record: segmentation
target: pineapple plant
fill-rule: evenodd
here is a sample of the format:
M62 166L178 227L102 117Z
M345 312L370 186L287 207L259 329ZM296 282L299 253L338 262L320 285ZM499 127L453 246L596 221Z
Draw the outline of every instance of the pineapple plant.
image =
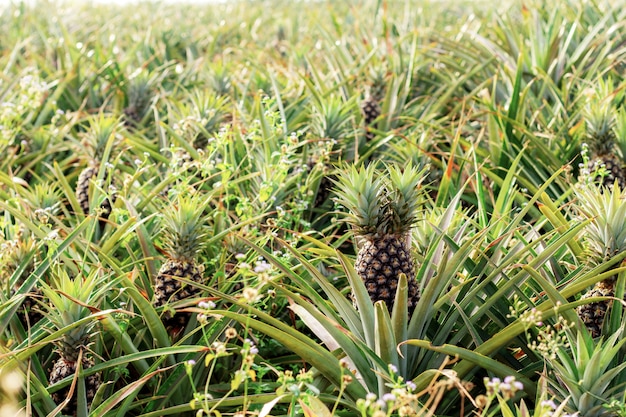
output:
M372 301L384 301L389 311L392 312L400 273L407 276L409 314L412 314L419 299L419 285L416 279L415 263L411 254L411 230L417 219L417 211L421 201L421 183L425 177L425 169L419 170L411 165L404 170L390 165L384 173L375 169L373 165L359 168L352 166L340 173L335 181L336 187L336 202L348 210L344 219L352 228L355 235L359 238L355 269L363 281Z
M626 216L626 196L618 184L610 190L602 192L602 188L589 183L589 185L579 185L576 189L578 200L578 209L583 218L592 220L585 229L584 240L590 266L595 266L603 263L626 250L626 225L623 220ZM608 299L592 302L578 307L577 311L579 316L593 337L601 336L603 324L613 300ZM613 275L599 282L584 295L582 299L593 297L614 297L617 275Z
M381 70L374 73L369 84L365 99L361 105L361 111L363 115L365 128L365 137L368 141L373 139L375 135L371 130L375 121L382 113L381 107L386 91L386 78L385 73Z
M92 203L91 200L93 193L92 180L98 176L103 161L108 160L111 151L112 145L111 141L115 140L115 131L118 125L117 121L112 118L102 116L92 121L89 132L85 138L84 148L90 153L86 167L82 169L78 177L76 185L75 193L81 209L84 214L89 214ZM110 197L105 198L100 204L100 213L101 225L110 216L116 197L114 187L111 183L110 188ZM108 178L105 178L105 184Z
M333 184L335 165L340 159L349 160L354 159L355 148L351 138L353 130L353 111L355 103L353 100L346 101L334 94L324 99L320 97L313 102L313 107L310 126L311 138L314 144L314 150L310 155L307 161L307 171L315 177L319 172L319 180L314 183L312 189L316 190L312 208L319 208L330 199Z
M50 320L52 332L60 331L61 335L54 343L56 352L59 357L54 363L49 375L49 386L53 385L68 377L74 376L80 369L85 370L94 366L95 362L91 349L96 333L97 320L87 320L91 314L89 305L97 301L105 289L105 285L98 288L99 279L94 274L85 278L79 277L75 279L70 278L67 272L60 269L54 273L53 286L43 285L42 290L49 303L46 309L46 317ZM85 388L85 398L79 401L77 389L72 392L69 385L52 393L51 397L58 406L63 404L62 413L68 415L76 416L80 405L84 403L89 408L101 383L101 376L98 372L84 378Z
M36 241L29 237L8 242L6 246L6 251L3 255L0 265L3 272L0 275L5 280L10 278L20 266L24 266L23 271L11 285L11 295L17 293L24 281L35 269L37 260L33 257L33 253L37 254L38 250ZM39 321L43 317L40 311L36 308L37 304L37 300L42 294L36 283L24 298L21 306L17 313L18 317L25 328L32 326Z
M612 82L599 80L597 91L590 91L589 100L583 110L583 116L586 128L586 143L589 151L587 169L592 175L594 180L599 182L606 187L612 187L616 181L622 190L626 187L626 177L623 167L623 160L620 154L620 149L616 146L615 121L614 110L612 106Z
M153 85L154 83L152 79L143 73L140 74L130 79L127 84L127 92L126 90L127 104L123 110L125 126L134 127L141 123L148 113L149 107L155 95Z
M576 415L588 417L611 417L620 415L608 406L614 401L623 402L624 388L622 375L626 368L626 364L623 360L623 351L626 340L623 336L624 326L622 325L616 332L604 338L594 339L587 334L569 329L565 330L566 341L556 346L556 351L554 355L548 354L544 356L549 370L548 391L553 395L555 402L562 404L569 415Z
M204 265L199 262L198 255L205 245L208 232L207 218L204 212L206 205L196 194L178 194L175 201L164 209L162 216L162 242L166 260L161 267L155 279L154 296L154 307L161 307L196 296L201 291L193 283L204 284ZM173 314L167 308L163 313L164 323L169 326L185 326L190 316L182 313Z

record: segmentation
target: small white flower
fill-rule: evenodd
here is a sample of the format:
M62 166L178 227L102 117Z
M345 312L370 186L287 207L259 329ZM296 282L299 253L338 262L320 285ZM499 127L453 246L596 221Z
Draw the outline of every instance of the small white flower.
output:
M255 264L254 272L259 273L267 272L268 271L271 269L271 265L264 260L260 261L257 261Z
M198 303L198 307L204 309L211 310L209 309L214 309L216 306L216 304L212 301L202 301Z
M258 290L255 288L249 287L247 287L243 289L242 295L245 301L250 303L255 301L258 297Z
M392 393L386 393L381 397L382 401L387 402L392 402L396 400L396 396Z

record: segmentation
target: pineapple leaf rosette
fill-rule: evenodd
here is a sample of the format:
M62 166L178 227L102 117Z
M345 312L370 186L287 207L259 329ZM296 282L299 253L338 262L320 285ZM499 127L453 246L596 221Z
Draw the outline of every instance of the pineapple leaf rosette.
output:
M564 405L565 410L571 415L575 415L595 417L606 417L620 415L610 408L612 401L623 402L624 388L623 375L626 365L620 353L623 349L626 341L623 337L624 326L621 325L616 332L605 338L594 339L587 334L580 332L573 332L569 328L565 332L567 343L558 346L554 356L547 355L545 359L551 371L549 381L549 392L553 393L555 400Z
M45 306L45 315L51 323L50 332L59 332L60 336L54 343L58 358L54 363L49 375L49 385L53 386L68 377L74 377L79 370L85 370L95 365L95 359L91 349L98 329L97 322L92 316L92 310L108 287L103 285L98 289L100 281L99 277L95 274L84 277L71 278L65 270L59 270L54 275L52 287L42 283L42 292L49 301ZM85 398L79 400L79 392L70 388L69 384L58 390L52 392L51 397L62 410L64 414L75 415L80 404L90 405L94 398L101 383L101 373L94 373L84 378L85 388Z

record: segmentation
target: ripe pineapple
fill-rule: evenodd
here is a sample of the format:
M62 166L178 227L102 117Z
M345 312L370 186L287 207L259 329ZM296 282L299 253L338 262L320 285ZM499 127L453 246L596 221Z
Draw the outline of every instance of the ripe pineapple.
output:
M391 313L394 304L399 275L403 273L407 276L409 313L411 315L419 298L419 288L416 279L415 264L411 255L411 245L410 230L416 221L417 209L421 200L419 185L425 177L425 170L418 171L415 167L405 168L403 172L399 168L388 167L386 172L380 172L371 165L366 168L351 167L346 171L339 174L337 180L336 201L349 210L344 220L351 225L355 234L362 239L355 264L356 271L364 282L372 302L383 300Z
M206 224L206 216L202 213L206 205L196 195L186 196L179 194L175 202L166 208L162 215L163 226L162 233L163 244L167 258L166 262L162 265L155 280L155 292L154 303L155 307L159 307L195 296L201 291L191 283L204 283L204 266L198 262L197 256L204 246L208 231ZM179 313L174 316L168 311L164 311L163 316L167 325L185 325L191 315Z
M612 302L611 300L593 302L578 307L578 314L593 338L599 337L602 332L602 327L604 319ZM614 297L615 293L615 289L614 288L616 279L613 277L609 279L601 281L583 295L580 299L587 299L593 297Z
M385 72L379 71L373 75L366 98L361 105L361 110L364 117L365 131L366 140L370 140L374 138L375 134L370 129L375 121L381 114L381 105L385 95L386 85Z
M610 82L600 82L598 90L590 94L590 99L583 112L587 133L586 142L589 148L589 159L587 167L592 176L601 168L604 173L602 178L596 174L594 180L601 180L603 186L611 188L616 180L622 190L626 187L626 176L623 169L623 160L619 154L619 150L616 146L616 136L614 132L615 119L610 99L611 93Z
M98 165L93 164L85 168L80 174L76 186L76 196L84 214L89 214L90 208L90 185L93 179L97 176L99 168ZM109 217L112 211L112 206L117 199L117 195L115 192L115 187L111 186L109 188L110 196L101 201L99 215L102 225Z
M63 330L62 335L54 342L59 358L55 361L49 376L49 384L52 385L68 377L73 377L79 366L84 370L92 367L95 363L90 349L95 333L96 320L88 321L75 326L77 322L90 316L90 310L86 307L95 297L98 280L94 277L85 279L79 278L72 280L65 271L57 272L56 290L44 284L43 289L44 294L50 303L47 309L46 314L52 325L52 331ZM86 398L86 403L89 407L101 383L101 376L98 372L84 378ZM76 416L78 404L78 391L76 388L62 410L63 414ZM70 385L52 393L52 399L59 405L65 401L69 395Z
M603 192L602 188L591 185L579 185L576 189L578 200L578 208L583 218L592 220L585 230L584 241L589 257L589 262L591 266L602 264L626 249L626 224L624 220L626 216L626 196L621 190L619 185ZM579 316L594 338L600 336L604 320L614 300L604 300L579 306L577 310ZM614 297L617 275L612 276L599 282L580 298L584 299L599 296Z
M89 186L91 179L97 175L97 167L94 165L90 165L81 171L78 178L76 186L76 196L82 210L84 214L89 214Z

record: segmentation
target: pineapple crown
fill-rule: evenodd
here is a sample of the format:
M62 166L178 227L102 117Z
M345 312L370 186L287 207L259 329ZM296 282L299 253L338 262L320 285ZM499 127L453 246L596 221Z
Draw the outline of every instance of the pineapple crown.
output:
M349 136L352 128L354 100L345 101L339 96L332 95L323 99L314 101L314 110L312 114L312 122L311 126L314 134L324 139L330 139L339 141Z
M5 279L9 279L14 272L23 264L26 263L23 275L16 280L13 284L17 286L23 282L24 275L31 272L35 263L35 259L31 255L32 253L37 251L37 242L30 236L26 237L20 236L14 240L7 241L2 244L2 253L0 253L0 278Z
M609 154L614 151L615 135L613 129L615 122L613 105L614 89L611 79L605 80L599 79L595 88L590 88L586 90L587 101L582 112L586 127L587 133L586 137L592 156Z
M108 155L113 147L116 137L116 131L120 125L119 119L101 114L91 119L89 129L84 139L85 144L91 154L92 159L95 161L99 161L108 160Z
M384 67L380 67L370 71L368 91L370 97L377 101L381 101L384 97L386 92L387 78L387 72Z
M614 129L615 137L617 145L623 156L626 155L626 110L624 107L620 107L615 114L615 124Z
M47 316L52 324L51 332L62 331L60 337L55 343L60 355L67 359L76 361L80 348L85 348L89 346L97 322L93 320L84 320L91 315L92 308L90 304L96 303L101 298L108 287L101 284L100 277L94 273L86 277L79 277L72 279L64 269L57 268L53 273L52 286L42 282L41 290L50 303L46 307Z
M591 221L585 229L584 240L592 262L598 264L626 250L626 213L626 195L616 183L612 189L601 189L595 184L578 184L575 190L578 200L577 209L582 218Z
M196 194L178 194L172 204L165 208L162 214L162 242L170 258L180 260L192 260L205 246L208 233L207 216L203 213L207 205L207 200L203 200Z
M127 84L127 97L129 106L134 106L141 109L145 109L154 96L154 92L153 88L154 84L154 80L150 76L143 71L132 75Z
M401 169L395 166L386 166L386 171L381 172L372 165L358 168L352 165L338 175L335 181L336 202L349 210L345 214L344 221L352 225L356 233L365 237L378 237L383 235L400 234L406 234L417 221L417 210L422 200L422 190L419 186L426 177L427 167L420 170L412 166Z
M35 214L41 222L44 217L54 216L59 213L61 209L63 197L61 191L55 184L49 183L43 183L39 184L35 184L31 191L26 192L28 201L35 212Z

